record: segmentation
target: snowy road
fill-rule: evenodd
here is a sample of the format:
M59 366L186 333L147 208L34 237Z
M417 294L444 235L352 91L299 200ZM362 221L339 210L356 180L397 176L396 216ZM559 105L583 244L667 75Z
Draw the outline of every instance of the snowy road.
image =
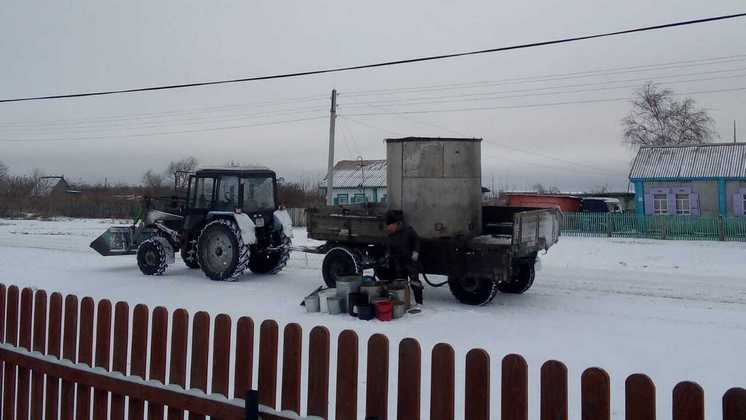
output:
M0 282L145 304L227 313L235 317L248 314L258 320L270 318L283 322L299 322L306 329L322 323L334 332L353 327L364 341L372 333L383 332L393 340L412 335L422 343L424 357L435 342L446 341L456 348L458 360L470 347L482 347L491 352L493 384L499 384L499 358L508 353L520 353L528 359L531 388L531 418L538 417L538 367L550 357L564 361L569 366L571 417L579 415L579 375L586 366L604 367L612 377L612 403L615 418L622 418L624 378L631 373L645 372L657 383L659 418L669 418L672 385L681 380L695 380L705 388L708 418L719 418L721 393L733 386L746 386L746 367L742 356L746 343L746 244L734 243L565 238L544 257L533 289L521 296L498 295L491 306L475 308L458 304L445 289L426 289L426 313L390 323L356 321L350 317L307 314L298 304L303 295L320 284L320 256L293 254L288 269L277 276L246 276L237 283L215 283L178 262L161 278L141 276L133 257L101 257L88 248L88 243L105 229L110 221L21 221L0 219ZM295 243L307 242L304 230L297 229ZM499 392L493 391L493 408L499 410ZM423 372L426 378L430 373L427 360Z

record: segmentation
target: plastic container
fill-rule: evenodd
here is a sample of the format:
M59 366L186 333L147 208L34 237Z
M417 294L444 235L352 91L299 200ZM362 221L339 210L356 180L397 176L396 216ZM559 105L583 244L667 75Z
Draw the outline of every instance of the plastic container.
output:
M365 305L359 305L358 308L358 318L362 320L370 320L374 318L375 318L375 310L373 306L374 305L367 304L363 304Z
M328 288L318 292L320 307L320 312L327 313L329 312L327 299L330 297L336 296L336 288Z
M306 311L310 313L316 312L320 312L320 304L319 295L317 294L313 294L313 295L306 297L304 301L305 305Z
M359 293L349 293L348 298L347 307L349 315L353 316L357 316L358 314L357 306L364 304L368 304L369 303L368 299L368 295L363 293L357 292Z
M381 297L383 290L382 286L378 285L371 285L367 286L362 286L360 289L361 292L366 294L368 295L368 299L371 303L375 298Z
M408 307L410 303L410 294L408 288L390 288L389 293L391 296L392 300L402 301Z
M391 300L383 300L376 302L375 307L376 316L378 320L385 321L391 321L393 318L393 305Z
M335 296L327 297L327 302L329 314L335 315L343 312L343 299L339 297Z
M406 313L407 306L405 303L401 301L395 300L396 301L392 301L393 308L392 312L393 316L394 319L398 319L403 317Z

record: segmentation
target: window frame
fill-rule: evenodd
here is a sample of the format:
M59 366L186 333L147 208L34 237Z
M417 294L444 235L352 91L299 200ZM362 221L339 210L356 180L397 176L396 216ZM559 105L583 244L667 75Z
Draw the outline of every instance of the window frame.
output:
M692 216L691 207L691 193L685 192L674 192L674 198L676 205L675 214L679 216ZM686 207L682 206L685 202ZM682 204L680 207L680 203Z
M653 215L659 216L662 215L669 215L668 200L668 194L664 193L652 193L653 203ZM664 205L659 207L659 204L663 204Z
M349 204L349 194L347 193L338 193L335 197L335 201L337 205L348 204ZM343 203L341 199L343 197L344 197L344 201Z

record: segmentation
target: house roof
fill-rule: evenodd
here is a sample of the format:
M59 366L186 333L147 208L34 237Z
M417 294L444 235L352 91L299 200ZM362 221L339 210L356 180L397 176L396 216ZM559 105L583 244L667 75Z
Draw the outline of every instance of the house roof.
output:
M334 168L334 188L347 188L372 187L386 187L387 160L342 160L337 162ZM327 183L326 178L320 183L320 187L325 187Z
M656 147L641 147L633 163L629 177L631 179L712 178L741 178L746 179L746 143L719 143L688 146Z

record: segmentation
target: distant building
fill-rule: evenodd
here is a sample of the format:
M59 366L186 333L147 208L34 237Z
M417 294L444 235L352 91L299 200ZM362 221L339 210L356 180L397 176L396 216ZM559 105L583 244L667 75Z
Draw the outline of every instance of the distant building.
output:
M746 205L746 143L730 143L726 144L709 144L690 146L660 147L641 147L632 166L629 177L635 188L635 205L637 214L643 215L743 216Z
M387 164L386 160L343 160L336 163L334 167L333 192L332 190L334 204L346 204L370 202L386 202L387 195L386 191L386 180ZM326 196L327 182L325 178L320 185L321 192Z

